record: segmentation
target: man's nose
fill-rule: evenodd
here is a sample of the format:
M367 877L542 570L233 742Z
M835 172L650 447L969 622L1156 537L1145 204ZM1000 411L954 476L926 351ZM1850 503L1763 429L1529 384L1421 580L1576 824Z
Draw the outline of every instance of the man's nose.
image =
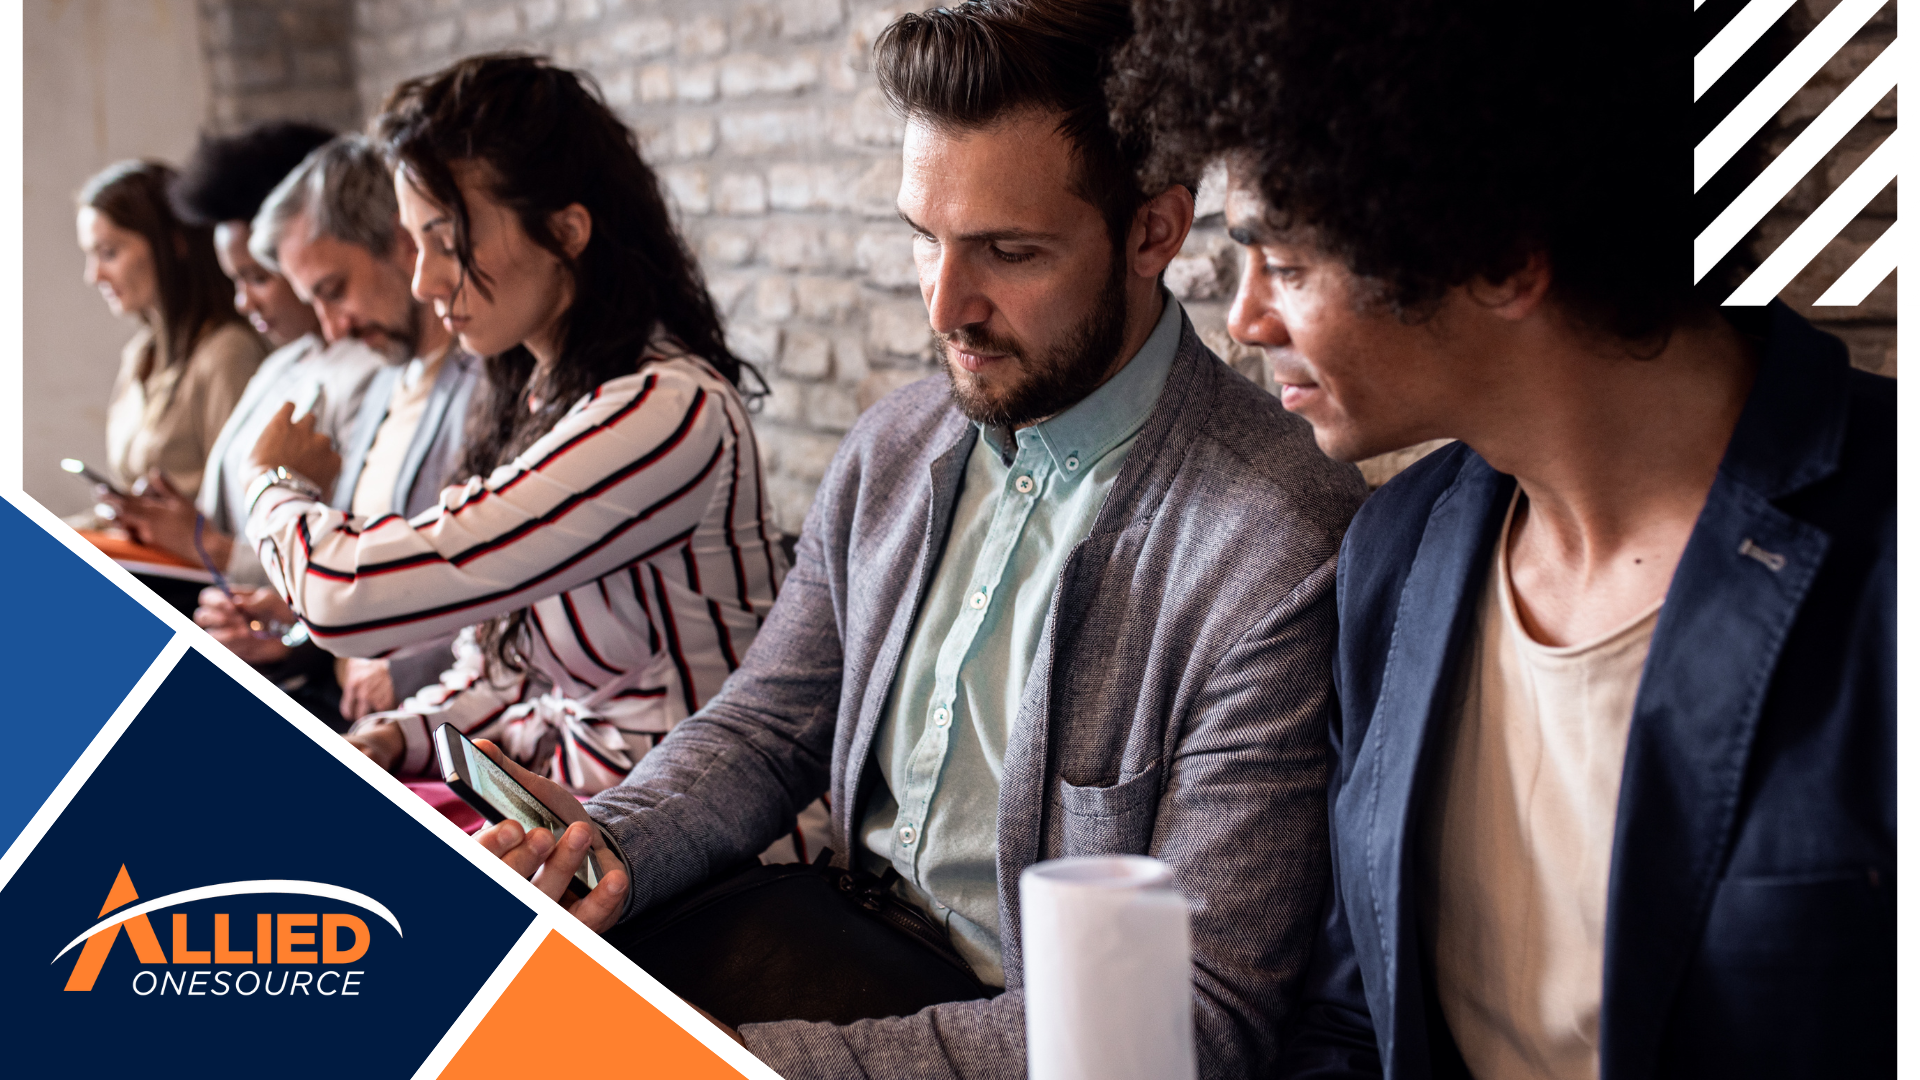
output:
M965 326L987 323L993 312L993 306L970 273L966 259L943 249L932 257L929 264L923 264L922 288L932 329L943 337Z
M352 336L354 327L353 321L349 315L331 306L314 305L320 320L323 335L330 344Z
M1237 289L1228 314L1227 327L1232 338L1245 345L1280 346L1288 344L1291 340L1283 318L1275 305L1269 280L1259 272L1259 259L1251 252L1242 252L1242 268Z

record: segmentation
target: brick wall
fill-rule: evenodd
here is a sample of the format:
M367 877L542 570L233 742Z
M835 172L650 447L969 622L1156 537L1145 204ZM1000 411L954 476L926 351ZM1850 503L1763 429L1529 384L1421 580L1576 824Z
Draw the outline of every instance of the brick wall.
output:
M894 216L902 125L886 109L867 66L871 40L894 16L919 4L848 0L203 0L216 122L222 128L271 115L312 115L339 107L342 80L350 80L357 118L370 114L398 79L432 71L461 56L504 48L536 51L595 75L613 106L633 125L677 204L684 232L698 253L737 352L759 365L774 390L758 421L777 523L796 532L837 442L860 410L893 388L935 370L905 228ZM1860 366L1893 373L1893 281L1883 285L1858 309L1810 308L1810 303L1894 215L1891 188L1787 292L1788 301L1847 339ZM1224 324L1239 257L1220 224L1218 184L1206 184L1200 196L1200 218L1168 281L1208 343L1251 379L1268 382L1258 357L1228 341ZM1759 249L1768 252L1895 123L1892 97L1762 226ZM1768 138L1775 152L1894 35L1892 4L1792 103ZM1801 34L1838 0L1803 0L1789 17ZM1376 484L1419 455L1419 448L1363 465Z
M364 117L353 77L353 9L346 0L200 0L201 33L209 93L209 128L226 133L266 119L297 119L342 129L356 127Z

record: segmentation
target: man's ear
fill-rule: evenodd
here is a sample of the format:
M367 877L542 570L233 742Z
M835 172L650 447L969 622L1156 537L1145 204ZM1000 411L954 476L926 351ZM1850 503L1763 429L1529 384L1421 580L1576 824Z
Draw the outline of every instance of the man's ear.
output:
M549 216L549 228L569 259L577 259L590 241L592 229L591 213L579 203L572 203Z
M1147 200L1136 212L1128 237L1128 259L1130 272L1139 277L1156 279L1179 253L1190 231L1194 217L1194 193L1183 185L1175 184Z
M1502 281L1493 284L1478 276L1467 283L1467 294L1498 317L1512 322L1524 319L1538 309L1548 293L1552 278L1551 267L1543 251L1530 252L1523 266Z

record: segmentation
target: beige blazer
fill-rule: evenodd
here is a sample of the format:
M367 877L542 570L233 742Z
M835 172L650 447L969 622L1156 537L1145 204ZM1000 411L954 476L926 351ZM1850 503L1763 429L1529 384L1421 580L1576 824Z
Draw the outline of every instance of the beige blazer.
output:
M268 351L265 341L245 324L228 321L204 337L184 364L149 372L144 380L137 376L154 337L150 328L143 327L123 350L122 363L109 400L106 429L107 467L123 486L145 475L150 468L158 468L181 495L190 500L196 497L212 446L248 382Z

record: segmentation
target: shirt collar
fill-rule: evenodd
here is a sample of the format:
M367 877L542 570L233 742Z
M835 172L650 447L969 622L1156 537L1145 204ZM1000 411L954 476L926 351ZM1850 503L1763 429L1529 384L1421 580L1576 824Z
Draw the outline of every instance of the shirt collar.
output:
M1063 476L1074 478L1092 470L1088 468L1116 446L1134 436L1145 423L1159 397L1179 347L1184 309L1165 289L1160 290L1164 309L1152 332L1132 358L1120 370L1081 401L1049 419L1016 432L1013 444L1008 446L1004 429L982 428L982 438L1005 460L1012 449L1039 441Z

